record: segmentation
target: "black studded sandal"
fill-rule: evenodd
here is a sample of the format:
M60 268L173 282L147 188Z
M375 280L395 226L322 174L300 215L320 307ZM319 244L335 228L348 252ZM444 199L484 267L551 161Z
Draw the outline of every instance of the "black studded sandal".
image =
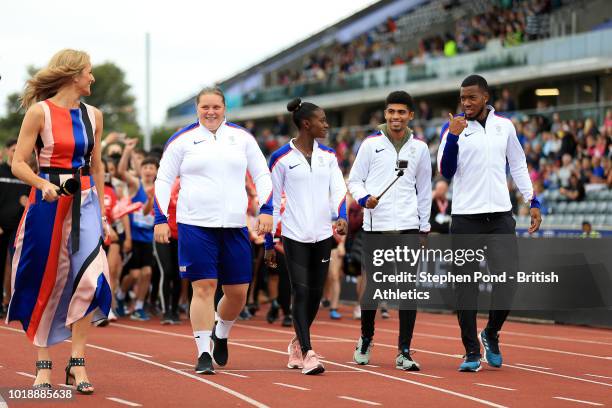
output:
M39 360L37 361L36 362L36 374L37 376L39 370L44 369L52 370L52 361L46 360ZM32 388L35 389L52 389L52 384L45 382L46 383L34 384Z
M71 357L65 371L66 371L66 385L72 385L72 379L76 385L76 389L79 393L87 395L93 394L94 390L84 390L87 388L93 388L93 386L90 382L83 381L78 384L76 384L76 379L75 375L71 373L71 368L77 366L85 366L85 358L77 358Z

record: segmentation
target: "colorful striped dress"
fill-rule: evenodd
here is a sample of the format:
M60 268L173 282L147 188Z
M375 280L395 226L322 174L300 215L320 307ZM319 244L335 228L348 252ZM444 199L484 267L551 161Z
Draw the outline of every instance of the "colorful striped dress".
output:
M29 339L37 346L46 347L71 337L71 324L93 312L92 321L104 319L108 314L111 303L111 292L109 284L108 265L103 248L103 229L98 197L89 168L96 126L94 108L81 102L79 109L68 109L54 105L49 99L38 103L44 111L44 127L36 142L36 153L40 170L39 176L59 185L72 176L80 182L80 196L61 196L57 201L50 203L42 199L42 191L31 188L28 204L22 218L16 235L14 259L12 265L12 295L6 321L20 321Z

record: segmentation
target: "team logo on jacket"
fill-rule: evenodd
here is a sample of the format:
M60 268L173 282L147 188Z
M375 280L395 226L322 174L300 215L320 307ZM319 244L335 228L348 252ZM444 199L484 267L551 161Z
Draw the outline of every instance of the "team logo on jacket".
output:
M318 157L319 162L319 166L322 167L324 166L324 158L321 156Z

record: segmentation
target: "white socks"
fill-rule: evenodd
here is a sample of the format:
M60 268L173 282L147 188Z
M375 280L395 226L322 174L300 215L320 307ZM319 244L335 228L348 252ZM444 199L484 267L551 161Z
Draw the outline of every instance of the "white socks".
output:
M224 320L220 318L219 319L216 325L215 331L215 335L220 339L227 339L229 336L230 331L233 324L234 324L235 320Z
M201 354L205 352L210 354L210 338L212 331L194 331L194 337L196 342L198 353L198 359Z
M136 301L135 304L135 310L138 310L143 309L144 305L144 302L142 301Z

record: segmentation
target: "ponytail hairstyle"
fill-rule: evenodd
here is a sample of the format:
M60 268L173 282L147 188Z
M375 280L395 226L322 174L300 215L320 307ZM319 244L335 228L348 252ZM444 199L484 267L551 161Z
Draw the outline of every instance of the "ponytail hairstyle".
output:
M52 97L56 94L60 88L70 82L71 79L82 72L90 63L90 57L86 52L70 49L63 49L55 54L51 59L46 67L38 71L32 78L27 81L24 93L21 99L21 106L26 109L35 103Z
M287 103L287 110L292 113L292 117L293 121L298 129L302 129L302 122L309 119L313 116L315 111L322 109L315 104L308 102L302 102L301 98L296 98Z

